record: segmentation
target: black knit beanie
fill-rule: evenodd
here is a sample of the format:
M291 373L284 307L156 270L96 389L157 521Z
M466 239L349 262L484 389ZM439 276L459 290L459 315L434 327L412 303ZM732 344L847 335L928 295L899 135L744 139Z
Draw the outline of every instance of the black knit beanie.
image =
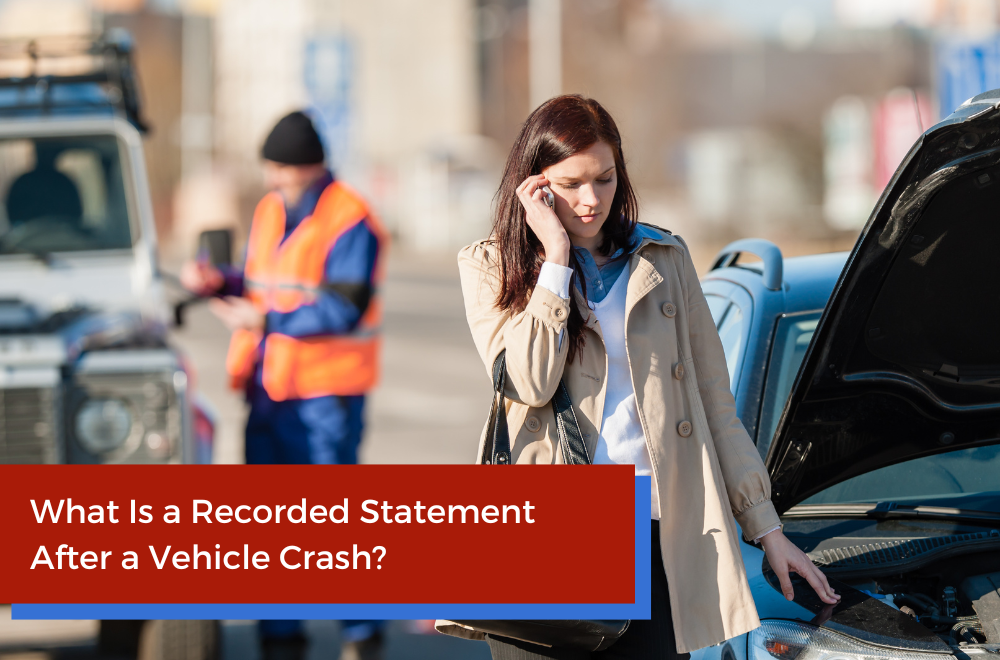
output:
M287 165L306 165L324 163L325 157L322 142L310 119L303 112L297 111L285 116L277 123L264 142L261 153L264 159Z

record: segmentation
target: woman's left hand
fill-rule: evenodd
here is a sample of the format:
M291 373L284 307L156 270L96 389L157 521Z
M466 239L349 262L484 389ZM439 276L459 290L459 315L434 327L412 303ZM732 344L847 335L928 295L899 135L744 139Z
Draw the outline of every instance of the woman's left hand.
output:
M825 575L816 567L805 553L791 542L779 529L766 534L760 538L760 543L766 554L769 564L777 576L784 596L790 601L794 598L794 592L789 573L791 571L804 578L813 588L824 603L836 604L841 598L830 586Z

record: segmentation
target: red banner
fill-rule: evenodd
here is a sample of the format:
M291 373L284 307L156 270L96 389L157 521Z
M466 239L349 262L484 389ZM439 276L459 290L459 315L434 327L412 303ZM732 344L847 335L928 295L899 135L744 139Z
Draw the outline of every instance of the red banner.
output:
M632 466L0 466L0 603L632 603L634 599L634 471Z

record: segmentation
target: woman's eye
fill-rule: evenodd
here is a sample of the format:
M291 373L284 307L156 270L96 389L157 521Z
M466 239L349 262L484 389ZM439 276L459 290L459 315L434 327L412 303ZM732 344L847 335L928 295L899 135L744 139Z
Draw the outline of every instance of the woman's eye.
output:
M603 184L607 184L611 183L613 179L612 177L609 177L605 179L598 179L597 182Z

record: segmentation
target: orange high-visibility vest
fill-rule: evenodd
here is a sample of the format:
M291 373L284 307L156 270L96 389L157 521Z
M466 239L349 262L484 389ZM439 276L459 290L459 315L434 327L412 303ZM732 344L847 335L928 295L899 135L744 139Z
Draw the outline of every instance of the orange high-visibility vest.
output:
M324 283L326 259L338 237L361 221L365 221L378 239L378 260L375 271L375 287L382 278L381 266L387 242L387 234L359 195L343 183L335 181L323 191L312 215L302 220L282 244L286 221L284 201L276 191L266 195L256 209L250 233L244 275L245 293L263 314L270 311L287 312L315 301ZM375 385L379 374L380 331L382 311L376 288L357 326L352 333L299 339L276 333L268 333L264 341L262 371L263 386L271 400L307 399L321 396L363 394ZM238 330L233 333L226 362L231 386L239 391L245 388L257 362L262 335L260 331Z

